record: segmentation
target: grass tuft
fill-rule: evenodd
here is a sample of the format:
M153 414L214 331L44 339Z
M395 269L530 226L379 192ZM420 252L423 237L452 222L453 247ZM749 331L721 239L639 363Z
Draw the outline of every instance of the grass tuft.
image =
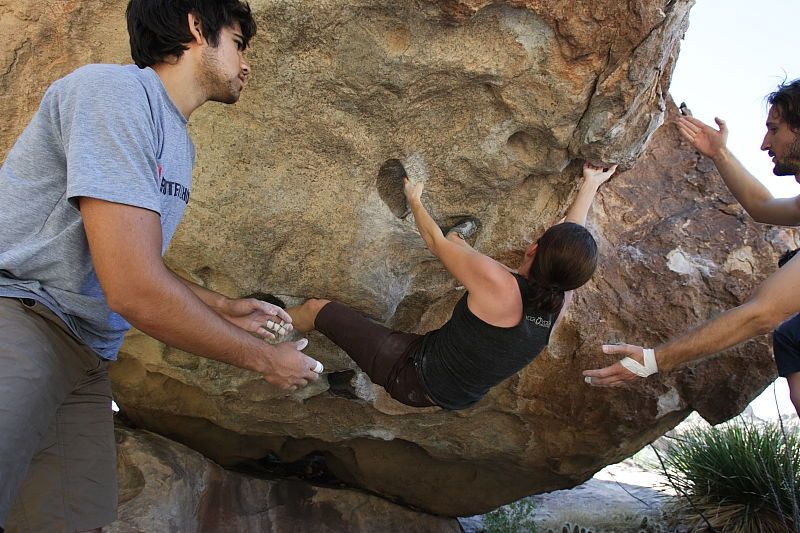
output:
M698 427L680 435L669 448L664 463L670 480L677 492L685 496L676 503L678 513L693 531L722 531L736 533L783 531L800 531L795 515L800 497L800 442L796 431L786 432L776 423L757 424L738 420L731 423L714 427Z

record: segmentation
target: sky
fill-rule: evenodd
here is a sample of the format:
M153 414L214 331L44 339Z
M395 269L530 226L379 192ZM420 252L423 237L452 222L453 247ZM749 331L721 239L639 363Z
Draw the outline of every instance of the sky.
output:
M698 0L690 13L690 26L685 36L673 76L670 91L676 103L685 102L696 118L713 125L714 117L724 118L730 131L728 145L737 158L779 198L800 195L800 187L792 177L779 177L772 174L771 159L760 148L764 133L768 107L764 98L785 80L800 78L800 0ZM751 404L757 415L763 418L774 418L778 412L772 387ZM780 378L776 383L778 402L782 414L793 413L785 380Z

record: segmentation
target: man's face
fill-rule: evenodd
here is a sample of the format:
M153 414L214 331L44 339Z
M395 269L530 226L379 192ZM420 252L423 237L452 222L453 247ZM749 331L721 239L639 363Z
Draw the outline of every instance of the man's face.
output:
M220 33L218 46L214 48L209 45L203 48L201 69L202 73L202 82L210 100L230 104L237 102L243 89L246 84L250 69L248 64L244 57L244 41L238 22L230 27L224 27Z
M800 181L800 136L782 119L778 110L773 105L769 112L767 122L767 132L760 148L768 153L772 157L774 165L773 173L778 176L793 175Z

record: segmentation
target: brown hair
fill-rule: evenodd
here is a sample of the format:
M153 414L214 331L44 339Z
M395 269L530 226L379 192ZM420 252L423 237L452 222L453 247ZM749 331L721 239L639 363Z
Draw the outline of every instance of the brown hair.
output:
M130 0L126 10L127 23L132 57L137 66L143 68L163 62L169 57L181 57L193 37L188 27L187 14L194 13L202 23L204 35L215 49L219 44L219 38L223 27L231 27L235 22L240 24L245 49L256 32L257 27L248 3L237 0Z
M565 291L576 289L586 283L594 273L598 260L598 251L596 241L584 226L570 222L564 222L551 227L538 239L538 245L528 277L528 283L531 295L528 303L542 311L553 313L557 312L563 304Z
M778 86L777 91L770 93L767 97L768 103L773 106L781 120L785 122L794 130L800 129L800 78L791 82L786 82Z

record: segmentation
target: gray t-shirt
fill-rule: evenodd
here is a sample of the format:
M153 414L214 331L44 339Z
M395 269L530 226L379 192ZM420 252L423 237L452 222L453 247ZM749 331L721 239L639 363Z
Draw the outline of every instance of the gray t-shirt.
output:
M10 152L0 172L0 297L31 298L47 306L63 319L74 333L104 359L115 359L129 325L122 317L109 309L95 273L78 205L78 197L89 197L151 210L161 215L163 255L189 201L194 154L186 120L171 100L153 69L140 69L133 65L88 65L55 82L47 91L37 112Z

